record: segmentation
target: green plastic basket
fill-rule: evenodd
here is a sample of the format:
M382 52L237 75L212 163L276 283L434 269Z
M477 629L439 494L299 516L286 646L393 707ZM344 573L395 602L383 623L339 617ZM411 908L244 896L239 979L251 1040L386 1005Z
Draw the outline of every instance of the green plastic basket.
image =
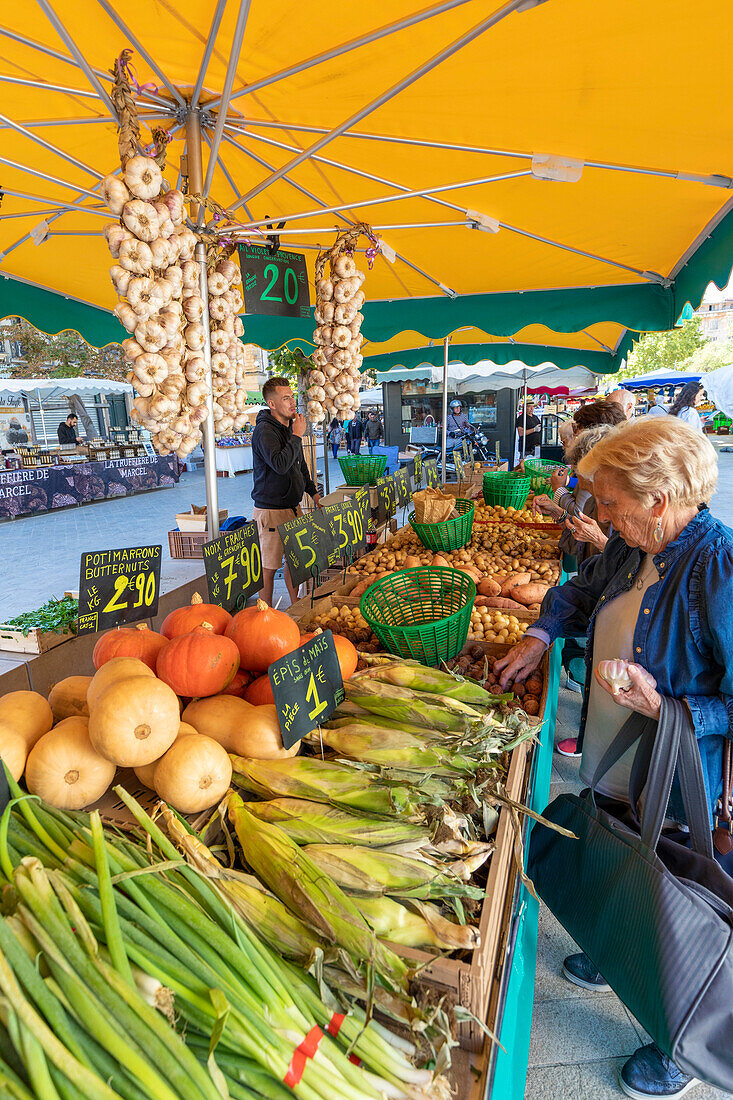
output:
M474 517L474 502L463 498L457 498L454 507L460 514L456 517L440 523L418 523L415 519L415 512L410 512L407 519L423 545L427 548L436 551L449 551L458 549L466 545L470 540L472 532Z
M361 597L360 606L361 613L386 651L434 667L458 654L467 641L471 612L476 594L476 586L467 574L447 568L420 568L398 571L373 584Z
M544 493L552 494L552 490L549 479L553 472L566 465L562 462L529 458L525 458L524 462L525 470L530 479L532 492L536 495Z
M510 507L520 510L524 507L531 487L530 476L503 472L485 472L483 479L483 494L484 500L487 505Z
M338 458L339 463L347 485L351 486L362 485L376 485L376 479L382 475L386 467L387 455L345 455Z

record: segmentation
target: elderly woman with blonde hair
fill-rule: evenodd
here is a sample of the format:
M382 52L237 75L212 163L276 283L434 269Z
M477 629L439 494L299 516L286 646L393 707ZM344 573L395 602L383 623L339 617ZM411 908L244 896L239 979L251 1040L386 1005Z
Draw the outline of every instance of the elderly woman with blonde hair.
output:
M581 778L590 784L600 760L631 712L657 720L663 695L685 701L700 750L710 818L721 792L723 746L733 735L733 532L713 516L707 507L717 484L717 456L708 439L677 419L640 418L614 428L579 461L578 473L592 485L600 521L609 521L613 532L602 553L586 561L575 578L547 593L539 618L520 643L495 666L503 684L526 678L539 664L548 645L557 638L587 635L585 695L580 725L582 745ZM622 1068L620 1084L631 1097L679 1097L695 1084L653 1043L638 1050ZM629 785L635 745L603 777L595 788L605 809L619 817L629 810ZM589 958L581 953L567 957L563 969L566 978L587 990L609 989ZM631 687L616 691L594 670L603 659L627 660ZM685 815L677 776L667 810L676 839L685 837ZM716 857L730 875L726 858Z

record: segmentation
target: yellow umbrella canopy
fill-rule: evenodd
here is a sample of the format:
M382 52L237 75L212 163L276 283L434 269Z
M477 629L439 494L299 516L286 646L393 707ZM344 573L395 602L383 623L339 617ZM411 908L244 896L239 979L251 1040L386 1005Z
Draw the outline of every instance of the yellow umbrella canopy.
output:
M0 275L0 313L23 312L43 328L76 327L97 344L120 337L121 329L107 313L116 302L109 280L100 180L119 165L109 69L122 49L130 47L143 128L161 126L169 134L167 180L178 183L184 154L195 156L201 131L206 191L239 220L241 238L257 240L267 219L283 221L281 247L305 252L311 281L317 249L332 244L334 232L363 219L385 243L365 281L367 356L388 356L455 333L453 343L513 345L515 359L524 349L554 347L604 357L604 369L616 369L627 330L671 327L687 299L700 298L708 278L723 282L730 268L733 136L719 82L729 63L726 35L712 33L721 12L714 0L699 0L693 20L684 0L618 0L610 5L583 0L445 0L422 7L414 0L345 5L331 0L297 9L283 0L40 0L3 6L0 129ZM311 334L308 320L254 317L245 320L246 339L270 348ZM66 296L56 302L35 287Z

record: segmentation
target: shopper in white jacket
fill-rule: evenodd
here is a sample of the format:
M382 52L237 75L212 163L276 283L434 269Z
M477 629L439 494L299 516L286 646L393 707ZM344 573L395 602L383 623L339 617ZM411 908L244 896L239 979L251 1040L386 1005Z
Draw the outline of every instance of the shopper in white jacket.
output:
M690 381L683 386L669 410L669 414L685 422L699 432L703 431L701 418L695 407L702 402L704 395L704 389L701 381Z

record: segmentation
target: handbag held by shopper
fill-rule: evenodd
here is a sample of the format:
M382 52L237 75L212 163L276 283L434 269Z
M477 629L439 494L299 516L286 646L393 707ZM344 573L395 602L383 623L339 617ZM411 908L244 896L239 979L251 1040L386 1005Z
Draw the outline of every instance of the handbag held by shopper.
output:
M699 750L687 709L680 701L663 697L658 723L637 714L631 716L601 759L589 790L581 795L562 794L549 805L543 816L578 836L573 840L537 823L532 830L528 871L540 897L590 959L632 1014L683 1072L727 1090L733 1090L733 880L715 863ZM620 821L596 805L593 792L604 773L640 738L630 780L630 820ZM676 766L691 840L690 848L663 835L662 831ZM642 813L636 813L644 789Z

